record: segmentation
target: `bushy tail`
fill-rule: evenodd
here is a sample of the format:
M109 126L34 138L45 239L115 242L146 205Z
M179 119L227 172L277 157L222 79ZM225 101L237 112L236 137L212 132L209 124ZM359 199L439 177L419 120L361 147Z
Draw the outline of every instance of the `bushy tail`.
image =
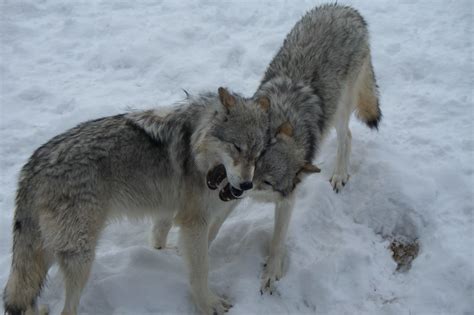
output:
M13 230L13 247L11 271L3 296L5 313L10 315L23 314L35 308L36 304L36 300L39 295L45 280L49 266L46 257L37 220L33 218L31 211L23 206L22 194L20 188L17 198L17 206L15 214Z
M379 99L378 90L370 56L369 56L364 63L357 79L357 103L356 107L357 111L357 117L362 121L367 124L368 127L372 129L377 129L382 116L382 114L379 105Z

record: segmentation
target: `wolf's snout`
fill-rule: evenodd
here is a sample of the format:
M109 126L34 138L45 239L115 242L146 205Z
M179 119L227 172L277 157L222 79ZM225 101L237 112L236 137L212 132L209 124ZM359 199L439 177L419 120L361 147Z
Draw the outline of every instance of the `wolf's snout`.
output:
M249 190L253 188L253 183L249 181L241 183L240 184L240 189L246 191L244 190Z

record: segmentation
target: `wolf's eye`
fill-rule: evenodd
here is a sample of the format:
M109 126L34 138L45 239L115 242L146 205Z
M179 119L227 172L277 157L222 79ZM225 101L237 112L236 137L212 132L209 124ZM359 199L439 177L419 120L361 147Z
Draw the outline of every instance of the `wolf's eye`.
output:
M265 180L262 182L267 185L272 186L272 185L269 181Z
M235 144L233 144L235 148L238 152L241 152L241 148Z

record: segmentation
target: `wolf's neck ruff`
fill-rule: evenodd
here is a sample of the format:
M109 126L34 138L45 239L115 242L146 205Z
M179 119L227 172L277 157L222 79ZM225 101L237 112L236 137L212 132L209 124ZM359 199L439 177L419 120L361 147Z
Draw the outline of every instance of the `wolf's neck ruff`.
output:
M165 115L161 115L159 111L151 110L129 114L126 116L130 122L140 128L152 138L156 141L167 145L169 157L175 171L186 175L198 171L202 179L207 170L206 165L192 158L192 152L196 153L200 150L198 142L205 136L221 108L217 103L218 101L217 95L212 93L207 93L194 98L191 98Z

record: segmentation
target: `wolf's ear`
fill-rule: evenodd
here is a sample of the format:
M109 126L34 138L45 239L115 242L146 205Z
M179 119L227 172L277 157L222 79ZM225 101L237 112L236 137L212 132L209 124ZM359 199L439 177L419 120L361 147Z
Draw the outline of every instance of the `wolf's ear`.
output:
M322 171L316 166L310 163L304 163L306 164L302 167L301 172L306 173L318 173Z
M257 99L258 106L259 105L264 111L268 111L269 107L270 109L270 103L271 105L269 98L265 96L262 96Z
M292 125L288 122L286 122L284 123L278 127L277 131L277 135L283 134L289 137L292 137L293 135L293 129Z
M225 108L230 109L235 106L236 102L236 101L235 97L228 92L228 90L222 87L219 87L218 90L219 98L222 104Z

